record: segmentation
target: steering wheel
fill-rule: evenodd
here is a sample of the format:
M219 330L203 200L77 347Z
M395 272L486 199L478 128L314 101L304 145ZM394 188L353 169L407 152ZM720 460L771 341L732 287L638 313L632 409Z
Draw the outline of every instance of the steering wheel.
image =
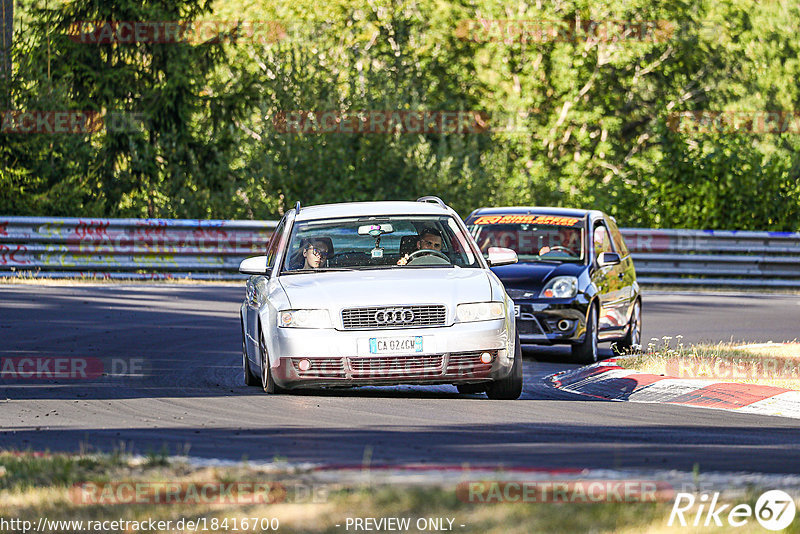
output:
M552 246L548 252L544 252L547 254L551 252L555 252L559 251L564 252L570 255L574 255L574 253L569 249L567 247L561 246L555 245L557 246Z
M442 252L436 250L430 249L420 249L413 252L408 255L408 260L409 262L416 258L425 254L428 254L440 257L440 258L445 260L450 264L450 258Z

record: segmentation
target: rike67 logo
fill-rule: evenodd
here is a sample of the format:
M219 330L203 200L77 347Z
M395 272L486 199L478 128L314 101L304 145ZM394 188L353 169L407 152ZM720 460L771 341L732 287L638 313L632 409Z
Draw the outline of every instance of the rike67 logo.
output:
M699 498L694 494L681 492L676 495L674 504L668 520L668 526L721 527L725 526L734 527L743 527L754 517L763 528L774 531L786 529L793 521L796 513L795 501L786 492L779 490L770 490L760 496L753 507L747 504L740 504L736 505L719 503L719 495L718 491L711 496L707 493L700 494Z

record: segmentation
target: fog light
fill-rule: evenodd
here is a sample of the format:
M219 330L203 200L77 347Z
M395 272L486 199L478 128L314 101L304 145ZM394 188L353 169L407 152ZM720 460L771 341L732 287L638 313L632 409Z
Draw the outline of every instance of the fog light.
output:
M485 364L488 364L492 362L493 358L491 354L487 352L483 352L480 357L480 361Z
M302 371L307 371L310 369L311 365L310 361L307 359L302 359L298 364L298 368Z
M560 330L565 331L569 329L571 325L570 321L566 320L560 320L557 325Z

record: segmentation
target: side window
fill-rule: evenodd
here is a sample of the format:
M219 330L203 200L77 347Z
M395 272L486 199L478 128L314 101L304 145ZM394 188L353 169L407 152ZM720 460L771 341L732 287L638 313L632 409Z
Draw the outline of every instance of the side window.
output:
M595 227L593 238L594 244L594 257L597 258L601 252L613 252L610 238L606 227L602 225L599 225Z
M618 252L622 258L623 258L629 255L629 251L626 245L623 237L616 223L613 220L609 219L606 221L615 245Z
M285 222L284 218L279 224L273 233L267 248L267 267L269 268L274 267L275 260L277 255L279 243L284 230Z

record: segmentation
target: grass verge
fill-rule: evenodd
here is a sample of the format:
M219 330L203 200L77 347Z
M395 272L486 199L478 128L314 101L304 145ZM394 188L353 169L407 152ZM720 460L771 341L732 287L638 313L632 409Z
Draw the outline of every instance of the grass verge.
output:
M326 533L354 531L354 527L347 528L349 518L409 518L411 527L403 532L443 530L466 533L593 532L656 532L665 530L672 502L534 503L471 503L456 491L457 484L423 485L360 485L349 483L313 482L309 473L291 469L249 467L245 464L227 467L198 467L163 457L133 458L120 455L43 455L28 453L0 452L0 517L38 524L41 518L47 518L50 532L86 532L87 521L137 521L141 525L103 524L103 532L191 532L186 521L195 521L205 526L205 532L245 532ZM284 488L275 502L241 503L212 498L198 501L188 498L187 487L211 483L230 484L245 482ZM176 483L184 490L174 502L153 501L154 494L142 490L143 500L134 503L143 487L162 487ZM76 488L86 491L87 484L93 487L112 487L117 489L100 492L93 488L88 504ZM416 528L419 518L439 520L442 528ZM150 521L172 521L168 528L150 528ZM82 530L75 524L52 525L52 521L84 521ZM737 532L753 532L761 528L756 523ZM753 492L745 501L753 505L759 493ZM3 532L21 532L21 529L0 528ZM720 532L724 529L703 528L703 532ZM122 486L135 487L136 492L122 491ZM260 522L253 528L253 518Z

